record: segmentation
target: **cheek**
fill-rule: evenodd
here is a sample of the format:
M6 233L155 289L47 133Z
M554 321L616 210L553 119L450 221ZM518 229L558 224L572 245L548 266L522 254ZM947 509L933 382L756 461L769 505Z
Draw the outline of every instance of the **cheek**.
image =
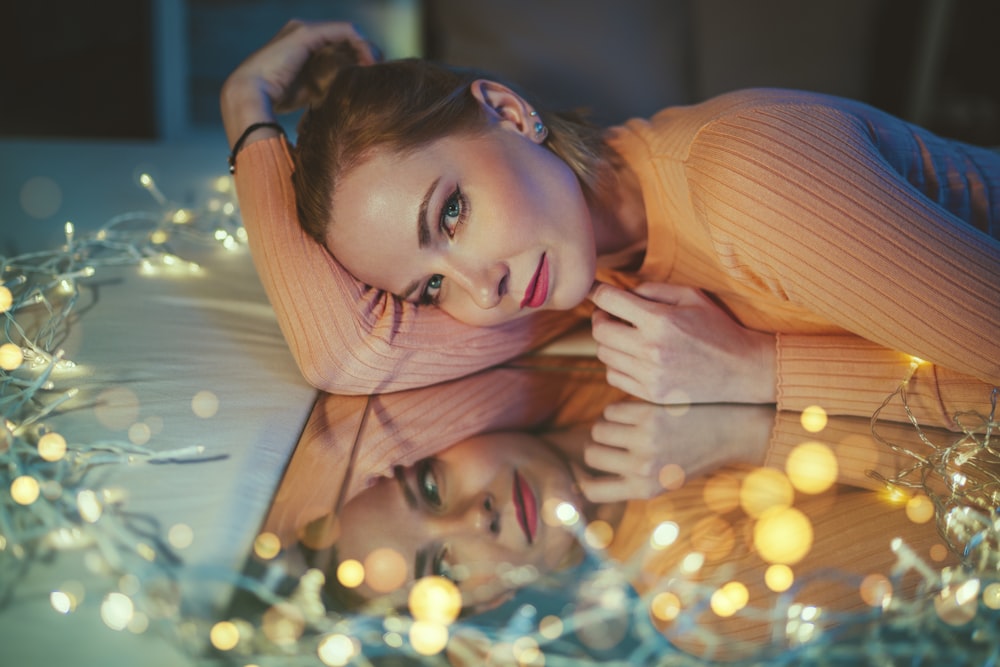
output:
M440 308L455 320L476 327L484 327L495 326L526 315L531 311L518 309L510 310L503 307L484 309L475 304L468 296L463 293L441 303Z

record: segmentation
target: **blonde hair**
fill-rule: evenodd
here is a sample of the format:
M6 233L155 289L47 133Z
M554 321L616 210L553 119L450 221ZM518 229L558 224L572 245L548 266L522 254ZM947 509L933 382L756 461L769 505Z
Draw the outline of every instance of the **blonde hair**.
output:
M348 66L337 72L323 101L306 112L299 123L293 180L300 224L309 235L324 245L328 227L334 219L332 202L335 185L340 176L358 165L377 148L403 154L446 136L481 133L487 126L486 116L470 88L476 79L499 80L481 71L447 66L421 59L406 59L366 66ZM610 164L610 152L603 140L603 131L587 121L583 112L548 112L533 104L549 130L544 144L567 163L577 176L588 196L598 191L604 173Z

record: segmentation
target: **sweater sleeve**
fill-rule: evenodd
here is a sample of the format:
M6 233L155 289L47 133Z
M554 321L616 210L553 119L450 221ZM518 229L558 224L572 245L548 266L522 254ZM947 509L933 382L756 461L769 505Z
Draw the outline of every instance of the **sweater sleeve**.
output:
M326 250L307 235L298 224L291 176L293 165L286 140L278 137L249 144L239 155L236 183L241 213L255 267L277 317L282 332L305 379L316 388L342 394L382 393L425 386L462 376L501 363L553 339L579 320L572 313L541 313L488 329L464 325L437 309L401 302L387 293L366 286L349 275Z
M988 408L991 388L1000 381L1000 242L972 226L973 219L1000 203L989 199L1000 193L1000 160L973 168L959 162L948 171L952 195L972 192L981 202L952 207L929 196L900 173L882 156L866 121L831 106L804 104L776 108L762 107L711 123L700 134L688 159L693 204L705 220L731 274L766 298L788 302L821 316L847 333L821 336L778 335L778 392L781 409L797 409L817 403L832 413L869 416L906 376L912 355L928 362L917 371L912 397L931 413L931 423L952 426L954 412L975 407ZM898 132L919 131L899 121ZM912 143L924 146L920 136Z

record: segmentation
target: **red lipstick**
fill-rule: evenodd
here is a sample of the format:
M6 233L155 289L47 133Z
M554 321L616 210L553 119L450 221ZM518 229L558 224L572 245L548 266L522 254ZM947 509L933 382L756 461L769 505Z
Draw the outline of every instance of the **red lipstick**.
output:
M524 478L515 470L513 477L513 487L512 498L516 510L517 518L529 544L533 543L537 530L538 524L537 501L533 491Z
M543 253L537 268L525 291L524 297L520 305L522 308L526 307L537 308L544 304L547 297L549 285L549 269L547 259L547 255Z

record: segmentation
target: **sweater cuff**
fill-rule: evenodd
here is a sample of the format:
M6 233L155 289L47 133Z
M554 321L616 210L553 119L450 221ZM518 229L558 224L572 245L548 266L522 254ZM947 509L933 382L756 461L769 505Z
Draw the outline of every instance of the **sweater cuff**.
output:
M881 407L880 419L905 422L909 420L901 396L892 396L906 379L906 404L921 424L957 429L956 413L973 410L984 415L989 415L991 386L979 380L923 362L913 371L914 358L851 335L778 335L777 343L777 401L779 410L800 412L808 406L817 405L831 415L850 415L869 418Z

